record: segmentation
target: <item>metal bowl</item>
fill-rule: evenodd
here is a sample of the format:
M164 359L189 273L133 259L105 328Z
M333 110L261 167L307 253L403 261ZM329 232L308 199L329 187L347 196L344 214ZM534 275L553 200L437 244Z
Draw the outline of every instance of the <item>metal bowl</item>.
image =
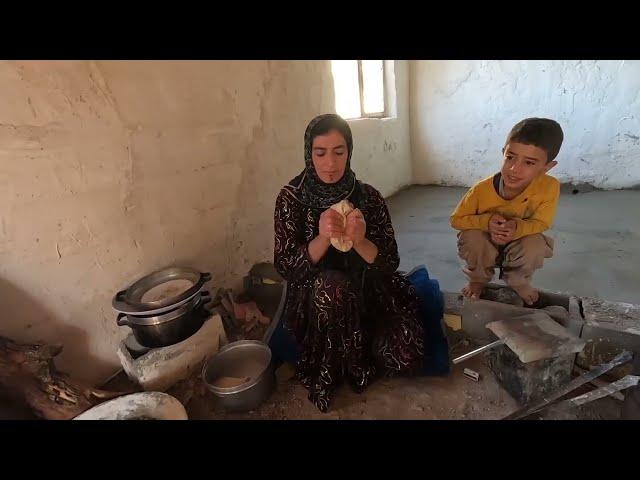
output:
M141 346L149 348L155 348L164 347L181 342L199 330L205 320L205 316L198 314L199 307L209 301L207 291L202 294L198 293L193 299L175 310L160 315L142 316L127 315L120 312L117 318L117 325L122 326L129 326L132 330L134 337Z
M182 267L170 267L152 273L140 279L124 290L117 292L112 301L112 306L119 312L144 315L149 314L164 313L165 309L172 309L172 307L180 305L187 301L200 291L205 283L211 279L211 275L207 273L202 273L194 269ZM190 287L177 295L153 301L142 301L143 296L152 289L173 280L185 280L191 283Z
M183 405L175 398L165 393L159 392L141 392L122 396L117 398L97 405L77 416L72 420L135 420L139 419L160 420L188 420L188 415Z
M204 364L202 372L202 379L208 390L213 393L216 407L232 412L245 412L256 408L272 394L276 383L271 351L267 345L259 341L247 340L241 340L227 345L220 350ZM217 386L213 383L220 377L246 377L251 377L247 382L237 386L226 388Z

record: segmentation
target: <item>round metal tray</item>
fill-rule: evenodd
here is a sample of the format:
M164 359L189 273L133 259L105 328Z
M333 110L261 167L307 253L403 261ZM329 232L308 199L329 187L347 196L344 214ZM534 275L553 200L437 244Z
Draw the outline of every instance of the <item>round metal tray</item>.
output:
M73 419L78 421L85 420L133 420L141 418L146 418L156 420L188 420L188 415L183 405L174 397L162 392L140 392L119 397L99 404L87 410Z
M196 295L176 309L161 314L149 315L128 315L123 313L119 313L117 319L118 326L144 326L159 325L171 321L188 313L196 310L202 305L210 301L209 292L197 292Z
M135 282L127 289L117 292L112 299L112 307L119 312L134 315L155 315L164 313L177 308L189 301L203 288L205 283L211 279L211 275L207 273L202 273L190 268L178 267L170 267L150 274ZM154 287L173 280L180 280L182 279L192 281L192 286L179 295L161 300L150 302L142 302L141 300L144 294Z

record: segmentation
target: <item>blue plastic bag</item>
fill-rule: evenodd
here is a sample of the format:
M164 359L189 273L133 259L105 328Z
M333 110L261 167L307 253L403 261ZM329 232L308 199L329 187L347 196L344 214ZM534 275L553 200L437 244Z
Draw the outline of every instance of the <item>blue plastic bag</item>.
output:
M450 371L448 342L442 326L444 311L444 299L437 280L430 279L426 266L420 265L407 274L406 278L415 286L417 294L421 301L420 314L424 329L424 349L425 353L423 367L423 374L427 376L438 376L447 375Z

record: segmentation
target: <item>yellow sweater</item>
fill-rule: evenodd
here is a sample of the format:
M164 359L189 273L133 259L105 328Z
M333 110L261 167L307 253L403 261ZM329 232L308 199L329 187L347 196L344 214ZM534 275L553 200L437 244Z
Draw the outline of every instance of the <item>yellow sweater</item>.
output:
M523 192L512 200L506 200L499 196L494 187L493 176L479 182L470 189L457 206L450 218L451 226L458 230L470 230L474 229L488 231L489 220L492 214L497 213L516 220L517 226L514 240L529 235L542 232L550 228L554 219L560 192L560 184L557 179L546 174L535 178Z

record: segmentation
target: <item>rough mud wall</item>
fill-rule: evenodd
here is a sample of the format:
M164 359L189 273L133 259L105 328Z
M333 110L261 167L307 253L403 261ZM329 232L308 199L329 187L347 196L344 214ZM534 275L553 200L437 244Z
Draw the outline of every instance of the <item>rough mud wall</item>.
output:
M76 61L0 62L0 234L0 298L4 315L0 322L0 334L22 341L64 342L59 367L86 379L99 381L117 368L116 344L129 329L116 326L110 300L115 291L144 274L170 264L188 265L213 273L215 287L235 284L254 262L272 258L272 220L274 199L281 186L298 173L302 166L302 141L305 125L314 115L334 110L333 87L329 61L268 62L264 61L191 62ZM408 127L408 65L401 61L398 73L400 119L354 125L355 142L354 169L387 195L410 182L411 166Z

